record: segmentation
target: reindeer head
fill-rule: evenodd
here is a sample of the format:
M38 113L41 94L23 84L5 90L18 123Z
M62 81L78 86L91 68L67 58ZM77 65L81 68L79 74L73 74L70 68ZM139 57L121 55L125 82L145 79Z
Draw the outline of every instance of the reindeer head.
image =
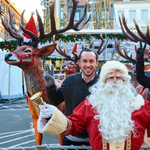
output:
M20 41L20 42L22 46L17 49L11 53L10 53L5 56L5 60L8 64L15 65L16 65L21 68L25 71L33 64L33 62L42 56L47 56L51 54L52 54L56 47L56 44L54 44L43 47L40 49L36 48L38 47L38 43L42 41L44 39L54 35L62 33L70 29L75 29L73 30L77 31L81 30L84 26L89 20L91 16L85 21L83 23L83 20L85 17L87 10L87 3L85 4L85 8L84 13L80 20L76 23L74 25L74 18L77 5L79 1L77 0L73 0L73 8L70 17L70 21L66 27L62 29L56 30L55 20L54 16L54 12L55 0L54 0L51 6L50 7L50 13L51 27L51 31L45 35L42 20L37 10L36 11L39 29L39 37L37 31L34 30L34 32L30 30L29 31L28 24L23 23L23 18L24 10L21 15L21 20L20 29L18 30L14 27L13 22L13 16L15 15L10 12L10 7L8 8L10 24L9 26L5 23L2 16L1 15L1 20L4 27L9 33L11 36ZM34 20L32 15L32 22L30 25L35 28L35 24L34 22L33 24ZM2 14L1 7L0 9L0 14Z
M24 11L23 12L21 15L21 21L20 30L17 30L13 25L13 14L11 14L10 9L10 7L8 7L10 26L10 27L6 24L1 16L2 23L5 28L10 34L13 37L19 40L22 46L21 46L14 51L9 53L5 55L5 60L8 64L13 65L15 65L19 67L25 71L35 62L40 60L39 59L43 56L47 56L51 54L55 50L56 44L49 45L41 48L42 49L38 49L38 44L43 38L42 39L40 35L38 38L38 33L36 29L36 26L34 21L33 14L32 14L30 19L28 23L26 25L23 21L23 17ZM40 16L38 15L37 15L39 18L40 21ZM36 13L38 14L38 12Z
M47 56L51 54L54 50L56 46L57 45L51 45L44 47L40 48L42 49L35 48L32 46L24 45L20 47L14 51L9 53L5 55L5 60L8 64L13 65L15 65L19 67L25 71L35 62L35 64L38 60L39 59L43 56Z
M78 66L79 68L77 61L78 61L77 48L77 42L75 45L73 49L72 48L72 53L70 56L69 52L71 51L66 48L63 49L65 50L62 50L60 45L60 41L58 41L57 46L58 44L58 49L56 46L56 50L58 53L66 58L66 60L64 60L62 67L61 65L61 70L66 73L66 77L67 76L76 72L77 72Z

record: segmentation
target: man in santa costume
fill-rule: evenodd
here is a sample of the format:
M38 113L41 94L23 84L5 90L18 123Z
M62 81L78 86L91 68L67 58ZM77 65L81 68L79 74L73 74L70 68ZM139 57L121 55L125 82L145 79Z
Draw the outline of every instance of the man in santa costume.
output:
M88 96L73 112L73 114L67 117L62 114L57 108L51 105L45 104L47 106L40 105L40 116L38 122L38 132L54 135L64 134L65 135L76 135L77 132L80 132L86 129L89 135L89 141L91 146L93 150L138 150L142 145L144 138L145 130L148 126L150 122L150 103L142 98L139 94L138 96L135 90L130 83L130 77L126 68L125 65L117 61L107 61L102 67L100 74L100 78L97 83L90 88L91 95Z

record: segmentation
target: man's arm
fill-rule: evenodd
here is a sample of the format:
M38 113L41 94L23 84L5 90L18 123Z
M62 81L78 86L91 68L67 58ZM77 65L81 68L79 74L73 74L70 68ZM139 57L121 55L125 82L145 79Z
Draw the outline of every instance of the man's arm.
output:
M54 73L54 67L55 66L51 65L51 69L50 69L48 64L46 64L46 71L47 69L46 73L45 71L43 75L45 80L46 86L46 93L48 100L49 103L54 105L56 106L60 104L60 103L64 101L64 98L61 91L63 90L63 87L60 88L62 89L57 89L55 84Z
M139 83L145 87L150 88L150 77L147 77L144 72L144 56L145 48L140 47L140 48L137 49L136 53L137 53L136 68L136 78Z
M64 99L62 92L60 91L63 90L63 87L61 87L57 89L55 85L53 85L49 87L46 86L46 95L48 99L48 102L53 105L57 106L58 105L65 100Z

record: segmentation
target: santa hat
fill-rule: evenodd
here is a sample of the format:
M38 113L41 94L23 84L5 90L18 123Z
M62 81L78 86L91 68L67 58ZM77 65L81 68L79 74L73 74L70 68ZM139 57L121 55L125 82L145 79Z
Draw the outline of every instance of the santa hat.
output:
M77 54L77 44L76 42L72 52L76 54Z
M25 27L25 29L30 31L36 35L37 37L38 35L38 34L35 23L33 16L33 14L31 14L30 20L28 22ZM25 33L23 33L24 37L29 38L27 39L31 39L31 37Z
M123 75L124 73L124 79L123 77L124 82L128 84L131 78L131 77L128 73L127 69L124 64L123 64L118 61L108 61L102 66L100 74L100 82L105 82L106 79L109 73L115 71L115 70L119 70Z
M73 48L71 56L67 59L70 60L77 62L78 61L78 57L76 57L77 53L77 43L75 43L74 48Z
M135 53L137 49L137 44L135 44Z

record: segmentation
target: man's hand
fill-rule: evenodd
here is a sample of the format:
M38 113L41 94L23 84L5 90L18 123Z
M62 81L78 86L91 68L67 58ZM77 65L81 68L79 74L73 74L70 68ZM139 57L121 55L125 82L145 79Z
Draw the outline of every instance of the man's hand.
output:
M52 63L51 68L51 70L48 64L46 64L46 71L47 69L46 73L45 71L43 75L46 83L47 88L48 87L55 84L54 73L54 66Z
M40 111L40 117L44 119L50 118L53 114L54 112L54 107L52 105L46 104L44 101L44 105L39 105Z
M137 57L137 59L144 59L144 54L146 46L146 43L143 48L142 46L142 43L140 41L140 49L139 47L136 51Z

